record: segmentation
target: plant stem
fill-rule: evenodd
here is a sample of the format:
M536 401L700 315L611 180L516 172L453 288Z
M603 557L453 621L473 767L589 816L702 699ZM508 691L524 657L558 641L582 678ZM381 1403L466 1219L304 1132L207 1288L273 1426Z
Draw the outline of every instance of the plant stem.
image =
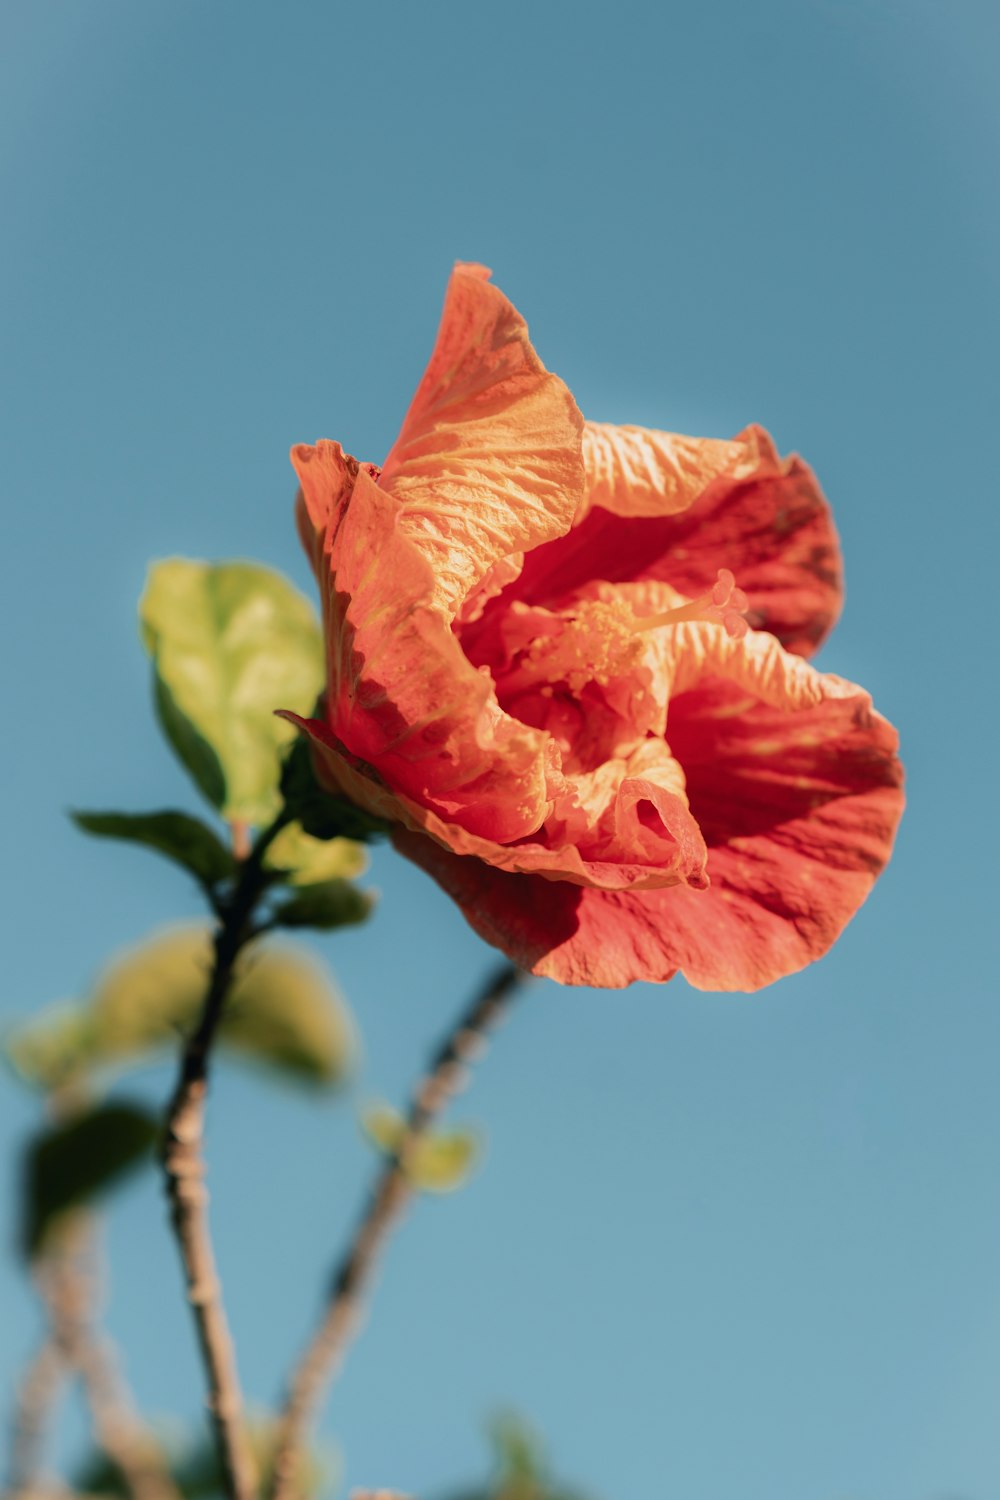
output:
M119 1373L113 1346L96 1326L95 1313L100 1275L92 1217L79 1211L60 1228L58 1242L34 1263L34 1280L48 1318L48 1333L21 1386L9 1495L39 1493L38 1477L48 1417L62 1385L74 1374L80 1378L91 1415L96 1444L117 1467L131 1500L180 1500L159 1447L134 1412L128 1391Z
M366 1297L383 1248L414 1192L406 1169L416 1147L454 1095L465 1085L468 1065L484 1052L488 1033L505 1014L524 973L506 963L491 978L449 1034L414 1093L399 1150L381 1168L349 1248L334 1274L324 1316L291 1376L279 1424L270 1491L271 1500L291 1500L304 1438L322 1395L338 1373L354 1335L358 1331Z
M136 1417L116 1365L113 1347L94 1325L94 1309L98 1296L99 1271L92 1221L88 1215L79 1214L66 1244L39 1266L38 1286L50 1316L51 1328L67 1368L78 1372L91 1414L96 1441L108 1458L116 1465L133 1500L180 1500L157 1445Z
M256 1468L243 1423L242 1400L233 1345L223 1305L207 1213L208 1201L203 1154L204 1119L211 1052L241 950L255 936L251 918L266 884L262 861L267 849L288 818L283 812L259 837L243 861L231 896L222 906L214 943L214 961L200 1020L183 1049L176 1086L167 1111L162 1158L172 1224L178 1243L208 1383L208 1403L229 1500L255 1500Z
M43 1489L39 1479L48 1424L66 1375L66 1365L57 1340L50 1328L29 1365L19 1386L13 1428L9 1475L4 1494L11 1497Z

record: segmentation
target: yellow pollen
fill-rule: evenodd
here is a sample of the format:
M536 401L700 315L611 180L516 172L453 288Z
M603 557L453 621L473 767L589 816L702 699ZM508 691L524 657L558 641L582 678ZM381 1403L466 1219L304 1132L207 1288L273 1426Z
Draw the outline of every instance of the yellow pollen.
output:
M603 686L635 669L641 658L645 647L635 631L633 617L618 604L595 600L583 600L559 620L558 627L552 634L541 635L532 641L514 669L502 678L504 693L511 695L547 685L550 696L553 683L564 683L573 695L579 695L590 682Z
M503 674L499 684L505 698L532 691L552 697L553 685L564 684L573 696L579 696L590 682L602 687L637 671L646 649L643 633L689 620L722 624L728 635L739 640L749 629L742 613L749 605L729 569L719 569L715 584L699 598L656 614L636 618L623 601L581 600L564 614L546 617L538 634L519 655L511 670Z

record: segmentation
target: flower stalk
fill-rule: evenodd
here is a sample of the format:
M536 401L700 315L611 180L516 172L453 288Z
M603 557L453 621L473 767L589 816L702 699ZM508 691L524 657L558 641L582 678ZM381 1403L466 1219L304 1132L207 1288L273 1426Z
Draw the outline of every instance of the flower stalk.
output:
M333 1277L325 1312L291 1377L279 1424L269 1500L292 1500L305 1436L323 1395L337 1375L359 1327L381 1254L415 1191L407 1169L420 1142L467 1080L468 1068L486 1049L488 1034L503 1020L525 974L512 964L503 964L490 978L441 1045L413 1095L408 1112L405 1132L395 1153L387 1159L376 1180L352 1240Z
M178 1245L208 1384L208 1405L229 1500L255 1500L256 1466L247 1438L234 1346L225 1312L209 1224L203 1141L211 1053L241 951L257 934L253 913L268 884L263 864L268 847L290 817L284 810L244 855L230 898L219 903L212 970L199 1022L183 1048L177 1082L167 1111L162 1156L171 1221ZM235 839L238 858L243 847L242 834Z

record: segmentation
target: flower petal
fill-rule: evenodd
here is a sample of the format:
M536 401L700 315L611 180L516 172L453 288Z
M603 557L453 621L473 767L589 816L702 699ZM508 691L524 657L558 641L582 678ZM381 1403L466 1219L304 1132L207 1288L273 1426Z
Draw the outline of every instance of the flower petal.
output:
M736 480L751 473L755 465L754 443L743 441L743 435L733 440L703 439L634 426L624 426L586 421L583 432L583 452L586 481L585 497L574 521L577 525L595 505L621 516L663 517L687 510L713 481L722 474Z
M608 794L612 839L596 840L594 854L583 853L574 843L525 838L512 843L501 843L462 824L443 819L430 805L384 783L372 766L350 752L323 722L283 712L282 716L310 736L319 780L357 805L407 831L426 835L441 848L517 875L537 875L550 882L612 890L656 888L684 881L703 888L706 851L701 835L683 800L665 784L667 778L653 756L636 763L643 776L625 777Z
M435 580L434 601L451 616L496 562L567 532L584 490L580 445L582 418L565 384L546 370L532 348L523 319L482 267L459 264L451 276L435 350L380 477L382 486L400 505L400 527L432 564Z
M486 868L481 862L449 854L426 839L403 837L396 842L458 901L473 927L526 968L564 983L619 987L636 980L667 980L680 969L698 989L751 991L801 969L827 951L859 908L889 857L903 804L896 734L861 690L839 678L821 675L765 639L754 641L747 661L726 646L702 656L704 670L670 706L668 740L686 775L689 803L708 843L709 890L680 885L655 889L580 889ZM724 638L718 627L701 627Z
M315 449L297 448L293 453L310 522L325 524L322 547L315 532L312 548L323 596L328 659L327 718L332 734L357 758L377 767L380 780L431 808L440 816L500 843L525 836L539 829L548 805L549 755L546 736L500 712L491 680L469 662L435 601L435 580L431 562L399 525L399 506L356 463L348 504L341 503L344 478L332 444Z
M711 887L696 908L684 901L652 904L671 955L696 987L751 990L800 968L826 951L859 907L888 860L904 801L896 731L873 710L867 693L840 678L819 673L757 633L738 643L712 627L700 627L702 635L716 637L704 647L700 668L690 664L675 682L680 694L671 700L668 728L670 746L684 768L691 807L708 842Z
M730 444L706 446L704 462L706 485L696 494L689 491L686 509L677 503L681 493L669 472L662 480L669 487L659 514L653 513L654 494L635 460L632 471L639 499L630 513L623 493L614 501L618 514L604 506L608 486L605 472L595 461L594 440L584 440L591 482L598 500L564 541L543 545L528 556L520 578L508 596L539 605L557 600L595 578L615 582L649 579L666 582L692 598L713 586L719 567L729 567L750 601L749 622L776 635L786 648L804 656L814 652L839 615L843 589L840 549L829 508L812 471L796 456L781 460L765 430L750 426ZM728 449L732 454L731 468L709 472ZM648 433L649 442L667 435Z

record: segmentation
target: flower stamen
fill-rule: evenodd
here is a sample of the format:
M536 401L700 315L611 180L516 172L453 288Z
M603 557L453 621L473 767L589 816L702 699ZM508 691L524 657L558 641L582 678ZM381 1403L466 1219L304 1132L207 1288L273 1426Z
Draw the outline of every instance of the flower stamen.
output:
M634 623L635 630L643 631L688 621L699 621L722 624L730 638L739 639L745 636L749 627L742 613L748 608L748 600L744 591L736 586L734 574L728 569L720 568L717 573L717 580L709 590L690 603L649 616L637 618Z

